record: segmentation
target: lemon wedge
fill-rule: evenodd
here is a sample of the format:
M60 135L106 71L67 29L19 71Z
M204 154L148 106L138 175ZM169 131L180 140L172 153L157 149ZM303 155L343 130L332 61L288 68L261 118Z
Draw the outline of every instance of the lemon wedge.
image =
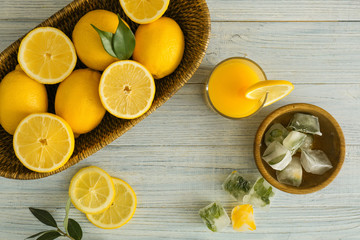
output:
M115 196L115 191L114 184L110 176L105 171L98 167L94 166L84 168L80 169L73 177L70 184L69 191L69 195L73 204L77 209L86 214L97 214L103 212L110 207L114 200Z
M164 14L168 7L170 0L120 0L120 3L124 11L129 18L133 21L140 24L146 24L154 21L158 19Z
M232 226L233 224L233 229L240 232L247 231L251 231L256 230L256 226L255 224L253 212L253 208L252 206L248 204L243 204L245 205L241 205L234 207L231 214Z
M112 178L115 188L115 199L110 208L109 208L102 213L93 215L89 214L86 215L90 222L96 226L100 228L107 229L113 229L118 228L122 226L128 222L133 216L135 212L137 201L136 195L134 191L129 184L122 180L117 178Z
M291 93L294 88L293 84L291 82L283 80L269 80L265 81L261 81L251 86L247 89L245 94L246 98L251 99L260 99L267 93L268 93L266 101L264 105L265 106L271 105L273 103L283 98L289 94Z
M13 141L14 150L16 155L23 165L29 169L38 172L51 172L63 166L68 160L72 154L74 149L74 136L70 126L65 120L53 114L47 113L35 113L27 116L21 121L15 131Z
M62 81L72 72L76 64L77 58L74 46L71 40L59 29L51 27L39 27L28 33L21 42L18 54L18 61L22 69L28 76L41 83L46 84L54 84Z
M132 60L125 60L116 62L107 67L101 76L99 88L99 93L101 101L106 110L116 117L127 119L133 119L141 116L151 107L155 94L155 82L150 72L142 65Z

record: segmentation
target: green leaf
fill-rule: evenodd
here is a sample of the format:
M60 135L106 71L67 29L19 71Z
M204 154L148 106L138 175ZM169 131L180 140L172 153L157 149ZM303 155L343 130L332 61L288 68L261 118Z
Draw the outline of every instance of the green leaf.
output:
M226 214L225 211L221 205L216 202L215 202L211 204L202 209L200 209L199 214L209 229L214 232L217 232L216 220Z
M237 187L246 193L250 190L250 185L249 181L248 181L241 176L239 176L237 184Z
M118 59L123 60L129 59L132 55L135 47L135 37L133 33L130 28L126 26L126 25L122 20L119 14L118 15L119 23L116 31L113 37L112 43L113 47L113 51L114 51Z
M36 239L39 240L52 240L57 238L63 235L60 234L60 233L54 230L53 231L49 231L42 235L38 238Z
M36 237L44 233L49 232L47 231L43 231L41 232L40 232L36 234L32 235L25 239L28 239Z
M278 163L282 161L286 155L287 154L283 154L279 156L270 161L269 162L270 165L273 165Z
M276 138L282 136L283 134L283 132L279 129L276 129L272 130L270 134L272 138L273 137Z
M76 240L81 240L82 238L83 233L81 228L79 224L73 219L70 218L68 224L68 234L73 238Z
M65 216L63 225L64 225L65 232L68 233L68 221L69 211L71 203L71 199L69 197L68 199L65 210L66 211L66 215Z
M46 225L54 227L57 227L57 224L55 220L52 216L48 211L39 209L33 208L30 207L29 209L31 212L38 220Z
M270 204L270 200L269 198L274 195L273 190L272 192L272 188L270 185L267 189L264 185L264 179L262 178L258 180L254 186L254 189L255 191L262 200L263 201L267 204Z
M106 52L113 57L117 57L113 50L112 42L113 40L113 36L114 34L110 32L103 31L99 29L95 26L92 24L90 25L97 31L99 35L103 46Z

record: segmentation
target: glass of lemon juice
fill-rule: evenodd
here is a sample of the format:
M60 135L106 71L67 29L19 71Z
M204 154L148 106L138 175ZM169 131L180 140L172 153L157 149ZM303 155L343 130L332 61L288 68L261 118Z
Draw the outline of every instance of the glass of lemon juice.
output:
M211 109L223 116L232 119L237 119L251 116L261 109L264 105L268 94L264 94L260 99L250 99L245 97L246 90L251 86L261 81L266 81L267 79L265 73L257 63L249 59L241 57L233 57L224 60L215 66L208 79L205 86L205 99Z

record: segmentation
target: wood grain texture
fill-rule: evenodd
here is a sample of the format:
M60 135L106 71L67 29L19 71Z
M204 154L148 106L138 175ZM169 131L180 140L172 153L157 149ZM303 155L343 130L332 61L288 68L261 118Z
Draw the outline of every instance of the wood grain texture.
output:
M360 8L360 4L358 1L350 0L344 0L340 1L334 0L319 0L315 1L311 0L259 0L255 1L249 0L242 1L232 0L208 0L208 3L211 10L212 20L219 21L302 21L352 21L359 20L358 12Z
M360 10L360 3L355 0L319 0L315 1L311 0L245 0L208 0L208 5L211 13L212 21L299 21L356 21L360 20L359 12ZM1 0L0 19L15 19L24 20L33 19L44 20L60 9L72 1L70 0L59 0L55 1L43 0L30 1L22 0Z
M207 0L213 22L209 48L201 67L189 82L171 99L147 118L108 146L76 165L60 173L45 179L30 181L19 181L0 178L0 240L22 239L46 228L31 215L27 207L43 208L51 211L58 222L62 222L70 178L82 167L96 165L106 170L112 175L126 180L136 191L138 198L138 207L133 219L125 226L116 230L104 230L94 227L83 214L72 207L69 216L79 221L84 231L84 239L95 240L120 239L207 239L324 240L358 240L360 232L360 180L359 176L360 162L360 80L360 42L359 1L353 0L336 1L332 0L313 1L277 0ZM229 213L236 204L221 188L222 182L234 168L247 175L258 174L253 157L252 148L255 133L262 120L276 108L293 102L304 102L318 105L333 115L343 129L346 142L346 155L344 164L338 176L329 186L316 193L298 196L277 191L269 211L254 210L257 230L251 233L234 233L229 226L223 233L214 234L207 230L198 216L198 210L212 201L219 200ZM204 103L202 95L205 81L214 65L225 58L237 55L250 57L262 66L270 79L286 79L295 83L295 90L283 100L262 110L252 118L236 121L225 119L210 111ZM0 0L0 50L5 49L10 43L67 4L70 0Z

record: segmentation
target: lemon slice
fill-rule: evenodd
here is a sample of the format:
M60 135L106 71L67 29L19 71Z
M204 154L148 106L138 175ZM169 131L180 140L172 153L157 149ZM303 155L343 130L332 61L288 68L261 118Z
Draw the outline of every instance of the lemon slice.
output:
M21 42L18 54L18 62L25 73L30 77L44 84L53 84L63 81L72 71L76 64L77 58L74 46L70 39L60 30L52 27L39 27L28 33Z
M168 7L170 0L120 0L120 3L124 11L129 18L133 21L140 24L146 24L154 21L158 19L164 14Z
M73 177L70 184L69 191L69 195L74 206L79 210L84 213L89 214L97 214L103 212L110 207L114 200L115 194L115 190L113 182L111 178L105 171L98 167L94 166L83 168L76 173Z
M107 110L113 115L120 118L129 119L134 119L144 114L150 107L153 101L155 93L155 85L154 80L150 72L143 66L135 61L127 60L123 61L119 61L112 64L106 68L101 77L99 89L100 98L106 110Z
M264 105L265 106L267 106L283 98L289 94L294 88L293 84L291 82L283 80L269 80L265 81L261 81L251 86L247 89L245 94L246 98L253 99L260 99L267 93L268 93L266 101Z
M16 129L14 134L13 143L15 154L25 167L36 172L51 172L63 166L68 160L72 154L74 149L74 136L70 126L65 120L53 114L47 113L35 113L29 115L22 120Z
M96 226L100 228L107 229L113 229L118 228L122 226L128 222L133 216L135 212L137 201L136 195L134 191L129 184L120 179L116 178L112 178L115 188L115 199L110 208L109 208L104 212L100 214L94 214L96 215L88 214L86 215L90 222Z
M231 217L233 228L235 230L240 232L247 231L251 231L256 230L256 227L254 219L253 211L253 207L248 204L244 204L246 205L241 205L237 206L232 210Z

